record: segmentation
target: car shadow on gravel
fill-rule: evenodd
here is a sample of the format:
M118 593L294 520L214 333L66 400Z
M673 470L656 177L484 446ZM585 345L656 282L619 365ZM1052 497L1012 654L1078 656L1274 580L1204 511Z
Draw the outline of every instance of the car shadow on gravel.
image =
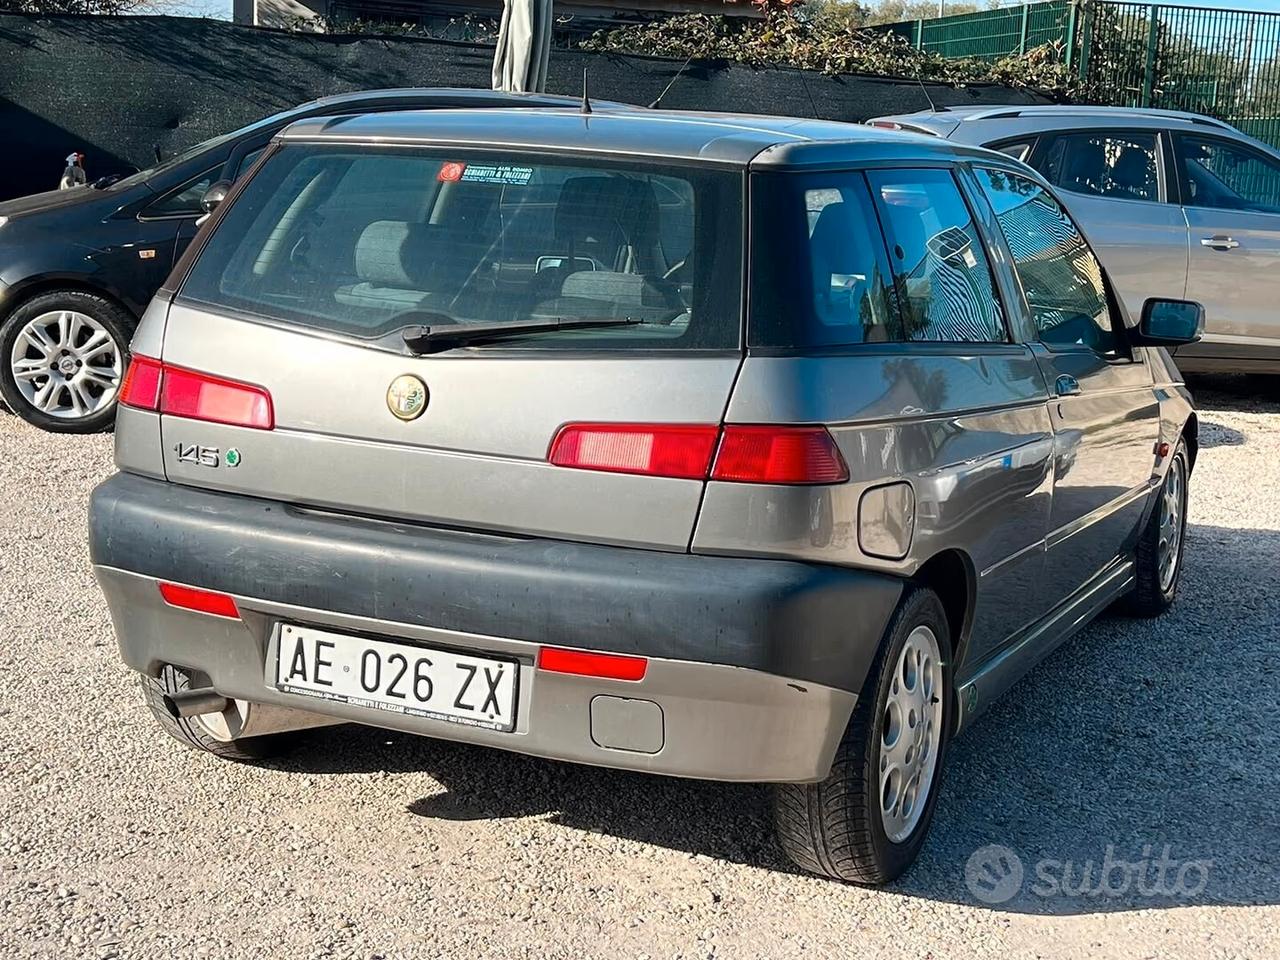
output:
M1057 915L1175 907L1201 903L1280 904L1275 862L1280 858L1280 682L1280 531L1192 526L1180 600L1166 616L1149 621L1107 616L1094 623L1026 677L953 745L933 830L916 867L886 892L1012 912ZM354 726L327 731L324 750L303 751L276 765L292 772L426 771L445 789L408 804L409 811L427 819L459 821L540 817L567 826L795 875L773 837L767 786L704 783L585 767Z
M1280 413L1280 375L1203 374L1187 376L1187 383L1199 412L1210 411L1261 413ZM1201 416L1202 425L1205 418Z

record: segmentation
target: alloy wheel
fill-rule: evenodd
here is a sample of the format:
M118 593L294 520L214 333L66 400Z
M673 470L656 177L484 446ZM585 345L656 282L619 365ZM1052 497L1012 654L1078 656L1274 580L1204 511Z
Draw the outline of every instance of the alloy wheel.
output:
M938 749L943 727L942 662L937 638L929 627L920 624L908 636L896 663L885 701L879 744L880 814L886 836L892 843L902 843L912 833L922 817L937 768Z
M1160 590L1165 594L1170 590L1176 578L1180 561L1180 548L1183 535L1186 503L1186 479L1184 463L1181 457L1175 457L1171 463L1163 486L1159 506L1159 533L1157 554Z
M109 407L115 400L121 381L123 362L121 347L102 324L89 315L73 310L58 310L40 314L25 324L15 339L10 358L11 374L20 394L31 406L47 415L62 419L79 419L91 416Z

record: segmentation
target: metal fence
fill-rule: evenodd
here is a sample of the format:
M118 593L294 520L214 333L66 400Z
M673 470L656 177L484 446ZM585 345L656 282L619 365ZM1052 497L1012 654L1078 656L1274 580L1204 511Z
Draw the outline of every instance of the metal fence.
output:
M994 60L1021 53L1045 43L1062 43L1076 32L1072 20L1078 9L1070 0L1050 0L1045 2L932 19L919 19L891 25L888 29L902 36L918 48L934 52L949 58L973 57L979 59Z
M1023 53L1046 42L1058 46L1067 65L1091 82L1100 99L1112 104L1188 110L1220 117L1259 139L1280 147L1280 13L1273 13L1100 0L1051 0L1039 3L929 20L908 21L887 27L919 48L948 57L974 57L990 60Z

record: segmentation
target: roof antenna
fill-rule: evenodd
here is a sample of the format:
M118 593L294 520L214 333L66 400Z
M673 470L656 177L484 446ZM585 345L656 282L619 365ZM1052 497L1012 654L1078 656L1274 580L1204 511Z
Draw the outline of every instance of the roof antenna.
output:
M583 71L581 114L588 115L593 112L589 98L588 75L588 68L584 66Z
M938 107L929 93L926 86L921 78L917 77L917 81L924 96L929 105L931 113L945 112L947 108L943 107Z
M648 105L648 109L655 109L659 107L663 99L677 81L683 74L689 65L693 57L693 52L691 52L677 72L672 77L658 96Z

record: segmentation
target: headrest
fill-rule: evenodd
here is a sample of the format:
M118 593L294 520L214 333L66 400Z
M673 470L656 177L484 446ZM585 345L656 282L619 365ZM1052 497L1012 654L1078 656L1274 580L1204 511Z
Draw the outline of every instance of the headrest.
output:
M1124 187L1133 189L1147 187L1150 177L1152 158L1148 152L1136 146L1126 146L1121 152L1111 171L1111 180Z
M625 306L642 306L646 287L646 278L637 274L607 271L580 271L571 274L564 280L560 293L561 297L574 297L614 303Z
M643 246L652 243L657 234L658 206L652 187L647 181L615 176L585 176L566 180L562 186L555 213L554 231L557 239L580 241L590 239L602 244Z
M355 265L358 278L376 285L405 288L412 288L417 284L413 277L425 270L429 265L421 248L426 225L390 220L371 222L361 233L355 249Z

